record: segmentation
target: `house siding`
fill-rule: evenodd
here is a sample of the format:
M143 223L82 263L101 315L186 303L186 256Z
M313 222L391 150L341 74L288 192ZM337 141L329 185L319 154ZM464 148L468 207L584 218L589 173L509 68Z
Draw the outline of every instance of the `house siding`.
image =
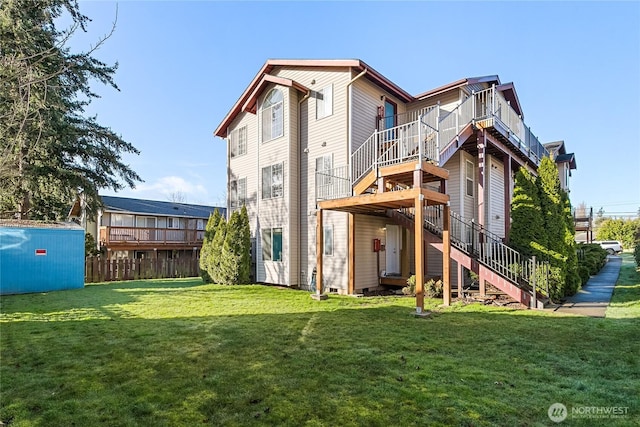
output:
M487 224L490 232L494 233L503 238L505 237L505 221L504 217L505 207L504 176L504 164L492 156L489 156L489 200Z
M352 153L372 135L376 127L377 108L383 105L383 96L397 104L397 113L402 115L406 110L407 105L379 87L373 84L365 78L360 78L353 83L352 88L352 115L351 119L352 127L351 131L352 137Z
M355 215L356 239L355 246L356 250L355 265L355 290L370 289L378 287L378 276L381 271L386 269L386 260L384 252L374 252L372 247L373 239L380 239L382 244L385 244L385 235L384 228L387 222L385 218L363 215Z

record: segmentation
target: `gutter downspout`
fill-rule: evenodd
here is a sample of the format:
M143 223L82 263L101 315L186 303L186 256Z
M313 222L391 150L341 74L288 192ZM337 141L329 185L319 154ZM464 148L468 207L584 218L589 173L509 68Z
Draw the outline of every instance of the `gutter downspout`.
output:
M311 91L309 90L298 102L298 119L297 134L298 156L298 178L301 183L301 173L302 169L301 167L303 150L301 148L301 122L302 124L301 107L302 103L310 97ZM298 200L298 241L300 240L302 225L302 221L303 217L301 209L302 201L302 192L299 186L298 193L299 193ZM303 283L301 271L301 256L303 252L301 248L298 250L299 254L297 260L297 265L298 287L300 288ZM306 276L303 284L306 286ZM307 191L309 185L307 182ZM307 218L306 214L303 218ZM308 230L308 223L307 228Z

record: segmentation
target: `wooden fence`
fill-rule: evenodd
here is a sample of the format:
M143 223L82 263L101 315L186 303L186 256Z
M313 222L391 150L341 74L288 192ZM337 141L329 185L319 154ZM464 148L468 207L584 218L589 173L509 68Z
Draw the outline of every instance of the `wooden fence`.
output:
M129 259L109 260L98 257L90 257L85 259L85 283L147 279L160 278L169 278L196 277L200 274L198 258L158 259Z

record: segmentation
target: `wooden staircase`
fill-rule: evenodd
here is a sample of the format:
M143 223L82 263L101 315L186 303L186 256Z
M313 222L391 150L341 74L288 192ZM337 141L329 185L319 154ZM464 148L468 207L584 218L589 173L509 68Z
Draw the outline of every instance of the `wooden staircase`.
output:
M508 248L504 244L493 241L483 243L475 242L465 242L452 232L451 243L451 259L479 276L481 293L484 289L484 283L488 282L515 300L529 307L533 307L533 288L530 283L530 278L522 275L511 274L507 271L509 268L490 256L486 256L483 249L475 249L480 245L487 247L487 245L493 246L498 244ZM424 241L442 253L443 245L441 235L438 231L438 226L427 219L425 223ZM414 229L414 220L412 215L395 210L387 210L387 216L392 219L399 225L410 230ZM537 288L535 308L543 308L548 299L546 295ZM517 263L525 265L532 261L521 256ZM453 213L451 218L455 221L460 219ZM466 224L469 230L473 227L473 224ZM534 271L539 267L534 266ZM428 219L432 215L426 215ZM508 251L514 251L510 247ZM523 268L523 272L529 269Z

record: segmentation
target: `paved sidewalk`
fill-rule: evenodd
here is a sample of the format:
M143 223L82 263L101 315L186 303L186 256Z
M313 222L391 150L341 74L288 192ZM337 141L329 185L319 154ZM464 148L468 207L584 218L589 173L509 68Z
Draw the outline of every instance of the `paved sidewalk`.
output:
M622 261L622 257L609 255L605 265L598 274L590 278L586 285L581 288L577 294L567 298L566 302L555 309L555 311L593 317L605 317L605 313L608 306L616 283L619 275Z

